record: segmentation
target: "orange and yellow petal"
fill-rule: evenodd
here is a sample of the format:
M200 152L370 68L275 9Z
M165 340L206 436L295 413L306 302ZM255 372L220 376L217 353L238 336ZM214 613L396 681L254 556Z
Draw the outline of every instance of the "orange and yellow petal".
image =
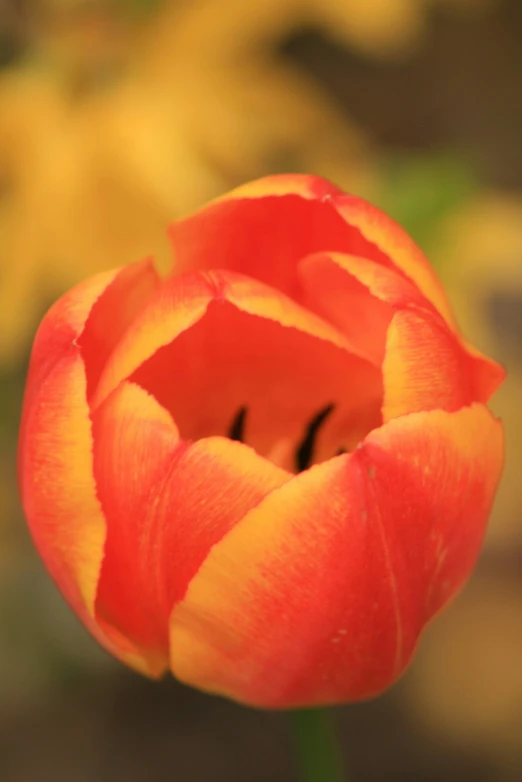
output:
M123 383L93 415L93 467L97 493L107 524L107 533L96 598L96 618L109 637L113 637L121 646L138 647L152 669L160 673L167 667L165 623L155 603L153 582L154 571L148 569L150 554L146 549L151 542L146 525L146 518L157 499L157 494L179 448L183 448L177 429L170 415L140 387L131 383Z
M339 213L354 229L358 229L366 240L379 248L408 279L412 280L422 293L437 309L452 329L456 330L455 320L445 291L433 268L420 249L402 227L386 214L372 204L352 195L343 194L334 200Z
M480 351L476 348L466 339L462 337L461 342L462 346L471 358L473 374L473 381L476 399L485 403L488 402L504 381L507 373L503 366Z
M400 676L410 658L423 625L463 583L476 559L502 464L502 426L480 404L452 413L440 411L410 415L375 430L353 454L341 456L308 470L272 492L212 549L171 618L171 668L186 683L254 705L268 707L288 707L355 700L377 694Z
M376 365L382 364L384 392L383 417L385 421L407 413L433 409L455 410L474 401L487 402L504 377L503 369L468 346L447 324L437 311L414 284L398 272L364 259L337 253L319 253L301 260L299 273L308 306L320 315L328 318L355 346L358 350Z
M381 421L382 389L380 371L347 349L348 342L335 328L281 294L256 281L228 272L211 272L216 287L208 292L208 307L198 321L174 338L170 326L176 316L166 308L161 330L151 338L169 342L156 350L147 349L154 354L129 376L144 387L171 413L185 439L227 434L239 410L247 407L245 441L263 455L269 455L282 439L297 443L302 437L310 420L327 405L333 404L335 409L322 428L317 441L317 459L329 458L341 447L348 449ZM207 285L210 272L201 277Z
M335 186L323 179L296 174L270 177L246 185L217 200L201 210L173 224L170 231L174 254L173 270L175 274L202 269L222 268L240 272L276 288L299 301L300 291L296 271L299 260L307 255L325 250L344 252L372 259L386 266L393 265L391 259L373 241L366 238L357 225L351 225L336 208L336 201L342 194Z
M102 294L93 305L78 341L81 348L86 369L89 401L93 395L108 358L126 330L160 286L161 280L150 258L122 268L113 278Z
M121 339L106 365L93 402L95 407L125 379L130 376L147 360L164 347L172 343L204 316L211 303L222 307L228 304L250 315L279 323L283 327L298 330L347 350L352 348L347 339L332 326L279 292L255 280L233 272L217 270L173 277L160 288L134 320Z
M378 208L358 197L345 194L329 182L317 177L293 174L269 177L247 184L216 200L198 212L174 224L170 230L174 253L174 273L205 268L229 268L249 275L280 289L299 301L299 288L296 273L297 262L305 256L322 251L342 252L377 262L386 268L394 268L415 284L441 314L452 329L456 330L454 318L443 287L425 256L403 229Z
M330 443L336 433L342 438L356 437L356 441L380 421L382 390L380 371L352 352L350 341L333 326L279 292L257 281L229 271L197 272L170 279L153 297L128 329L107 363L93 402L95 409L124 379L129 378L144 387L171 413L184 439L226 434L239 409L248 406L247 442L264 454L274 447L278 438L296 438L301 436L309 420L328 404L335 403L336 409L322 432L322 444L325 459L341 446L348 448L352 441Z
M386 517L390 536L394 534L398 543L397 555L402 561L402 574L397 568L397 574L415 593L418 589L423 596L422 612L429 619L448 602L463 583L471 571L479 554L488 517L502 471L504 459L504 439L502 423L483 405L475 403L454 413L439 410L406 416L392 421L369 435L363 445L369 462L374 468L374 485L382 503L387 503Z
M145 391L134 383L123 383L94 414L94 470L98 494L108 525L108 533L96 602L96 617L109 636L138 649L158 673L168 665L168 620L173 606L185 593L187 585L212 547L253 507L271 491L289 479L290 475L260 457L247 446L221 438L211 438L191 444L181 441L170 415Z
M22 495L30 526L45 556L49 555L66 580L65 588L92 609L98 568L97 557L81 553L83 546L91 553L102 548L104 537L104 523L95 499L89 462L91 446L89 412L87 404L85 369L78 341L94 305L116 278L118 272L108 272L97 276L81 284L59 300L47 313L36 336L31 357L25 395L20 437L19 470ZM73 486L78 487L81 496L76 499L69 489L66 493L81 509L85 498L90 498L91 512L87 511L85 522L77 521L86 532L76 540L77 529L68 523L61 529L60 520L64 521L64 513L55 514L60 507L61 495L69 477ZM78 557L60 556L69 551L78 551ZM73 457L78 453L80 461Z
M24 403L26 408L30 406L33 396L38 394L40 385L64 355L71 350L82 333L94 304L116 278L118 271L100 273L75 287L52 306L42 321L35 338L32 350Z
M92 469L92 442L84 361L77 341L94 304L116 277L117 272L100 275L77 287L55 305L44 319L35 341L29 371L20 436L19 457L19 479L23 504L34 541L51 575L68 601L98 641L110 651L138 669L145 670L144 662L132 651L124 655L105 635L93 620L94 603L106 532L105 520L97 498Z
M398 272L366 259L338 253L317 253L300 260L298 274L302 288L304 301L309 308L335 325L365 357L375 365L381 367L384 356L387 331L395 309L413 306L430 308L429 304L415 286Z
M213 288L203 275L187 275L174 278L163 284L151 298L148 303L135 318L122 336L105 365L92 400L92 406L95 410L107 397L145 361L163 346L168 344L201 318L212 298Z
M453 411L477 401L485 403L503 380L504 370L491 360L470 354L442 319L422 310L406 309L395 312L387 333L385 358L383 364L383 382L384 388L383 421L413 412L435 409Z
M256 199L273 196L284 196L295 195L307 200L313 200L328 199L338 195L342 195L342 191L329 181L317 176L306 174L287 173L270 175L244 184L225 194L213 200L211 205L232 200L245 199Z

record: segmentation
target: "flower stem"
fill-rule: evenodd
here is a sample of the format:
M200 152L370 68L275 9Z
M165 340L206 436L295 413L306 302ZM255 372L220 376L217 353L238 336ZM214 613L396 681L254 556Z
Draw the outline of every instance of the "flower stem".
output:
M346 782L343 770L343 764L341 750L336 736L331 712L327 709L316 708L312 709L297 710L292 713L296 742L300 763L300 781L305 782Z

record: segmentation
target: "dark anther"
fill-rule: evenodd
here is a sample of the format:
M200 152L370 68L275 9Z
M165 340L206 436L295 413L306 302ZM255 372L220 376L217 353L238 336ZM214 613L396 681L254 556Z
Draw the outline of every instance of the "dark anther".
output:
M306 430L305 435L295 454L296 466L298 472L306 470L311 464L313 460L315 442L319 429L327 417L331 414L334 409L334 404L331 403L321 410L310 422Z
M239 407L239 409L229 429L228 434L229 439L244 442L244 432L247 409L245 406Z

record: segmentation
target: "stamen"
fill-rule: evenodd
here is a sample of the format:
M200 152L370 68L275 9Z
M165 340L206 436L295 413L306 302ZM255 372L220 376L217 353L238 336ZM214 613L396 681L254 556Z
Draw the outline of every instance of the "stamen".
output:
M325 419L331 414L334 409L335 405L330 403L317 414L310 422L306 430L305 435L295 454L296 467L298 472L304 471L311 465L313 460L315 443L318 432Z
M228 432L228 438L235 441L244 442L244 433L247 410L246 406L239 407L239 409L234 419L233 420Z

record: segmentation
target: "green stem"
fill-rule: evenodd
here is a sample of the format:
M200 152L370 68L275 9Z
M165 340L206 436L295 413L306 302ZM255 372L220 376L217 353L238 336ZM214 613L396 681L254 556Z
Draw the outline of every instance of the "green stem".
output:
M301 781L306 782L346 782L343 770L343 764L341 750L336 736L331 712L327 709L317 708L313 709L297 710L292 713L296 742L300 761Z

